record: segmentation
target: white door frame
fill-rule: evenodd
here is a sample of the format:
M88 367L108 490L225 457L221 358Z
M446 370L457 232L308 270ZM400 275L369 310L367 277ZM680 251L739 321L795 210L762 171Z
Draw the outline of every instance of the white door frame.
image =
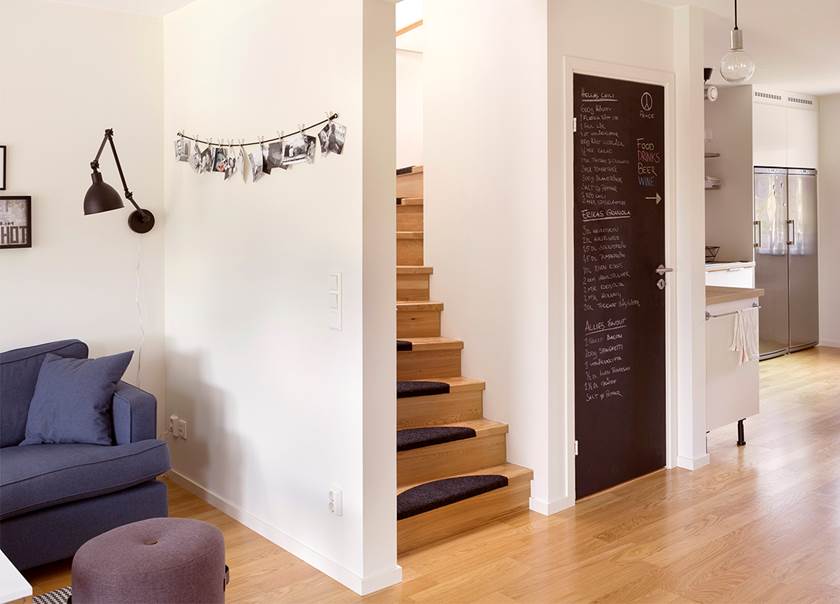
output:
M665 102L664 118L665 134L665 266L675 268L675 272L665 276L668 284L666 290L666 469L674 468L677 458L677 403L676 289L676 218L675 185L676 160L675 147L675 80L673 72L669 72L566 56L563 61L564 79L563 108L564 122L564 177L562 221L565 256L564 321L565 344L564 348L566 384L564 400L567 450L566 489L567 501L575 502L575 380L574 269L574 139L572 127L574 114L573 81L574 74L582 74L633 81L663 86Z

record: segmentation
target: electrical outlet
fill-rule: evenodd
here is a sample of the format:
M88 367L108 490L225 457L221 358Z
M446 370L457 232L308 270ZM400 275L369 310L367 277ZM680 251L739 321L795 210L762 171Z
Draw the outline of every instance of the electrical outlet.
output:
M169 418L168 429L168 433L174 437L177 437L177 426L179 418L178 416L173 414Z
M336 516L343 516L343 495L341 489L337 488L332 488L329 492L329 511Z
M184 419L178 419L177 424L177 436L185 440L187 439L187 421Z

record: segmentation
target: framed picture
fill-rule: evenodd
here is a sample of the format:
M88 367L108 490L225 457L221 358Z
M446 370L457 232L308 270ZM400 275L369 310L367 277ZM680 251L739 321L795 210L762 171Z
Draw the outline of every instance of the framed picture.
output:
M5 145L0 145L0 190L6 190L6 159L7 149Z
M19 248L27 248L32 247L32 241L31 196L0 196L0 249Z

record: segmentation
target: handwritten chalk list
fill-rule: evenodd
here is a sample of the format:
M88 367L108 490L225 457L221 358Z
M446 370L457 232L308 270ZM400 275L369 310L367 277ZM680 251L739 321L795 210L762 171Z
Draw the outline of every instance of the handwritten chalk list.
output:
M660 439L664 456L664 391L665 293L657 285L656 267L664 261L665 202L664 142L664 90L661 86L576 74L574 80L574 189L576 437L583 443L606 439L603 453L592 453L590 444L582 473L584 482L577 484L578 496L615 484L659 463ZM646 459L636 438L653 440L654 455Z

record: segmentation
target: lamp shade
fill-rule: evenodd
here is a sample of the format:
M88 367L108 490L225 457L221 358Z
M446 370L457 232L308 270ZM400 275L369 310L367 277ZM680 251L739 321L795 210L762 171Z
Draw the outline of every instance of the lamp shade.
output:
M123 208L124 204L118 192L112 187L103 181L101 173L95 169L91 175L92 183L87 192L84 199L84 214L89 215L108 211Z

